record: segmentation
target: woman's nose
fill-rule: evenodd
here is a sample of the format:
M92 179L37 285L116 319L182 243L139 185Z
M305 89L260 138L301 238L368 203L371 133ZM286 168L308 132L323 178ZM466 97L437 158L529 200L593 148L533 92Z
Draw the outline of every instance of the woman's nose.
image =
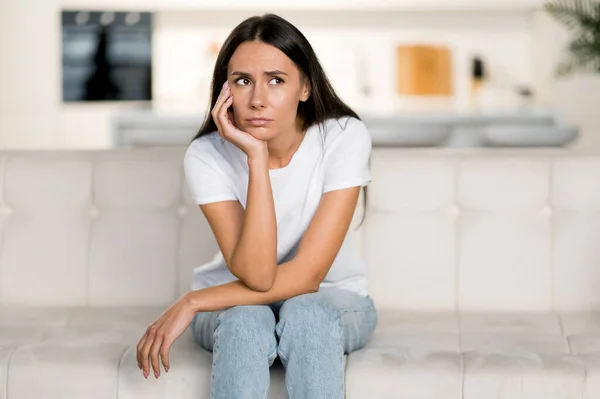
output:
M251 100L251 106L254 108L261 109L266 107L266 90L262 88L258 87L258 85L256 85L253 90Z

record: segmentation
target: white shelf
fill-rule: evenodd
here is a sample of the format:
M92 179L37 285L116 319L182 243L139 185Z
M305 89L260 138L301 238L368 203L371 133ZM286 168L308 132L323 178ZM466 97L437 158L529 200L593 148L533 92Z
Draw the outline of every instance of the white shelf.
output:
M62 8L109 9L122 10L175 11L196 11L219 12L232 11L275 12L298 11L306 12L333 11L369 11L390 12L399 11L422 12L446 12L450 11L465 12L530 12L542 7L544 0L300 0L240 0L119 0L61 0L60 4Z

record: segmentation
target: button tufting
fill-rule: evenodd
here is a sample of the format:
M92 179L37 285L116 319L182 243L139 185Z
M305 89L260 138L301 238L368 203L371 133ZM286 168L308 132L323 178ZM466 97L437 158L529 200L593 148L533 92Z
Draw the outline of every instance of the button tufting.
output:
M14 209L11 207L5 204L1 204L0 207L0 215L1 215L5 216L10 214L13 213Z
M546 216L550 216L552 214L553 210L553 208L549 205L547 205L542 208L542 214Z
M95 218L97 218L100 212L99 208L97 207L98 206L92 205L89 210L89 213L90 217Z
M448 213L452 216L456 217L460 215L461 211L461 209L458 205L454 204L448 208Z

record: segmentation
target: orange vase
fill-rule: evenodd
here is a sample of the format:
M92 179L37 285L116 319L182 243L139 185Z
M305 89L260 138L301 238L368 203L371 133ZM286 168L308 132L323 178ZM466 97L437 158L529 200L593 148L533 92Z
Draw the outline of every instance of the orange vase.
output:
M423 45L407 45L403 44L397 46L397 93L403 95L428 96L453 96L452 73L452 57L449 49L441 46Z

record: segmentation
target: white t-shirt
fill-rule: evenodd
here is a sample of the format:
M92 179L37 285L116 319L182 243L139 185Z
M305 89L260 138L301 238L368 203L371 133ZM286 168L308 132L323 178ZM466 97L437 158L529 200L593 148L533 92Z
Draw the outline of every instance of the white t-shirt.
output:
M369 161L371 149L371 137L364 123L354 117L343 117L338 119L328 119L320 125L316 124L308 128L300 145L287 166L269 171L274 201L277 226L277 253L278 265L294 258L300 241L310 222L324 193L334 190L367 185L371 180ZM184 168L187 182L194 200L198 205L225 200L238 200L245 210L246 206L249 172L246 154L236 146L220 137L216 131L196 139L189 145L184 158ZM365 262L358 256L353 243L352 227L350 228L330 269L320 287L337 287L350 290L364 296L368 295ZM220 250L212 261L194 268L192 290L223 284L238 279L229 271Z

